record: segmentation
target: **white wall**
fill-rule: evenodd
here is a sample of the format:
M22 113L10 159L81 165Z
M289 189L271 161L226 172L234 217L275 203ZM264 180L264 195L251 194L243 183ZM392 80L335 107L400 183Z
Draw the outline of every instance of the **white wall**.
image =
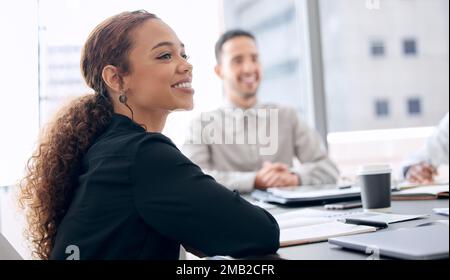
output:
M1 63L0 72L1 97L0 108L0 185L7 185L14 184L22 175L24 165L32 150L38 132L38 59L37 54L38 40L37 33L37 1L31 0L18 0L14 1L0 1L0 32L2 36L2 42L0 46L0 59Z
M1 97L0 108L0 186L15 184L22 176L26 161L31 154L38 132L38 64L37 9L37 0L16 0L14 1L0 1L0 32L2 36L2 42L0 46L0 59L1 63L0 72ZM17 213L16 195L12 193L6 193L0 189L0 227L3 234L24 257L28 258L29 254L22 238L23 218Z

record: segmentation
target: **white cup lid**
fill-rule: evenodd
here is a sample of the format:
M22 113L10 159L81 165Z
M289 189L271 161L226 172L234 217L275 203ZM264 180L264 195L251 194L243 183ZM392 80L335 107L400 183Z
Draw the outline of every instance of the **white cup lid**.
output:
M373 164L371 165L367 165L361 166L358 168L357 175L369 175L382 174L391 173L392 171L390 165L386 164Z

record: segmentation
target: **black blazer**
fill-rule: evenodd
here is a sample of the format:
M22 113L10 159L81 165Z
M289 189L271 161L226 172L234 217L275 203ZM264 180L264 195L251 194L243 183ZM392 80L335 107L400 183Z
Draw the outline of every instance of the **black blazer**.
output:
M279 228L275 220L268 212L247 202L236 193L230 191L202 172L200 168L184 156L168 138L159 133L149 133L130 119L122 115L115 114L109 127L95 142L84 157L79 183L68 211L58 228L51 259L66 259L72 251L70 245L78 246L80 259L179 259L180 244L199 251L209 256L220 255L238 257L275 253L279 247Z

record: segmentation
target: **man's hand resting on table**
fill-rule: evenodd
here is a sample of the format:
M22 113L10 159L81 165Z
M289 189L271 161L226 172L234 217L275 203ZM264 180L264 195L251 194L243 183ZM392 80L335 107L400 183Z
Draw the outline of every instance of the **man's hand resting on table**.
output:
M282 163L278 163L264 162L263 166L257 173L255 181L255 188L260 189L266 189L272 187L295 186L301 185L300 179L297 174L293 173L289 170L288 166Z

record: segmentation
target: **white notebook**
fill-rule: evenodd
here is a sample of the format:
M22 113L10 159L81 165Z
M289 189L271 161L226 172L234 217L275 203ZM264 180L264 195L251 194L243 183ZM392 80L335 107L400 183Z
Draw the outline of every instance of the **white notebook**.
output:
M419 198L424 199L429 198L429 199L441 197L448 197L449 195L449 186L448 184L446 185L433 185L417 187L413 188L409 188L394 192L392 194L393 199L399 199L401 198L406 199L411 198L411 199L415 198Z
M375 227L347 224L340 222L341 219L350 218L357 218L371 221L384 222L388 224L422 218L428 215L406 215L366 212L360 210L352 211L326 211L307 208L287 212L275 215L274 216L280 227L280 243L281 247L319 242L328 240L328 238L376 231Z
M377 231L375 227L356 225L346 224L339 222L330 222L328 223L323 223L312 225L281 229L280 234L280 246L283 247L326 241L330 238L334 237L350 235L371 232Z

